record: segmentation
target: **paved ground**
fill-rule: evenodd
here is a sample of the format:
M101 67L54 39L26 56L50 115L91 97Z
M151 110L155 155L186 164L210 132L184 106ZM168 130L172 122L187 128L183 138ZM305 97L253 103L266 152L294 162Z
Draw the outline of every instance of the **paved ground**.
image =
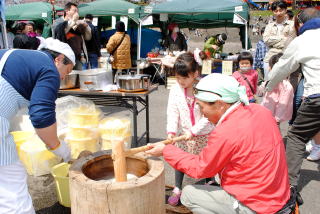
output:
M48 176L34 177L29 176L29 188L38 214L65 214L70 213L70 210L62 207L57 203L54 186L53 179L49 174ZM320 199L319 195L320 185L320 167L319 162L311 162L304 160L302 169L301 186L302 190L301 193L305 203L301 208L301 214L318 214L320 209ZM166 108L167 104L168 90L163 87L165 86L160 86L158 91L150 95L150 122L151 142L156 142L165 138L166 136L165 130L166 118ZM122 108L105 108L104 111L108 114L126 116L130 117L131 116L130 112ZM172 168L166 164L166 184L173 185L174 183L174 177ZM139 128L138 133L142 133L145 122L143 117L139 115ZM190 178L186 178L183 184L190 184L198 181ZM282 132L285 135L287 128L285 124L281 124Z

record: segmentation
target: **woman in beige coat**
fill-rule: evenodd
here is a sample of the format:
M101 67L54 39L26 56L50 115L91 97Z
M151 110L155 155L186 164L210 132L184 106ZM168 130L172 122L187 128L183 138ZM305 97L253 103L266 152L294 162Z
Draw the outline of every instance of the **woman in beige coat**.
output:
M125 25L122 21L118 21L116 24L116 33L112 36L110 38L106 46L108 53L112 54L114 58L114 60L112 63L113 75L113 79L118 69L119 70L126 70L131 68L131 57L130 50L131 44L130 37L125 32Z

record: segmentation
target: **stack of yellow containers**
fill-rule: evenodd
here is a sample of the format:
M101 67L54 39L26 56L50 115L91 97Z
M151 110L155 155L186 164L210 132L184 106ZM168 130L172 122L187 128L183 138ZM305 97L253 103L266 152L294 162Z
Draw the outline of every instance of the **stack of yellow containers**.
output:
M81 152L85 150L92 152L96 152L96 151L100 150L99 138L99 134L97 130L98 128L101 112L98 108L93 107L79 106L81 107L70 109L68 116L68 131L66 135L66 141L69 145L71 150L71 154L72 158L76 159Z
M123 118L106 118L100 122L99 129L99 131L101 135L102 140L101 145L101 149L103 150L107 150L112 149L112 143L113 139L122 140L124 140L125 145L126 149L131 147L131 123L129 119Z

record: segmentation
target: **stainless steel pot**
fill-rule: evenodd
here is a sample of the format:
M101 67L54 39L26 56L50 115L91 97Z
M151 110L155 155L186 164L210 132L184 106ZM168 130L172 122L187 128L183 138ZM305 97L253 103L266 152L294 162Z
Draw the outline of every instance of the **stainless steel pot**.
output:
M119 88L120 91L132 92L143 91L148 90L150 86L150 75L142 74L131 74L127 75L121 75L117 76L117 84Z
M75 72L73 71L67 75L66 76L63 80L60 80L60 89L66 89L75 88L77 85L78 78L78 74Z
M97 90L102 90L108 85L112 84L112 71L107 71L107 70L103 68L104 69L95 69L83 70L79 72L80 89L83 90L90 90L88 91Z

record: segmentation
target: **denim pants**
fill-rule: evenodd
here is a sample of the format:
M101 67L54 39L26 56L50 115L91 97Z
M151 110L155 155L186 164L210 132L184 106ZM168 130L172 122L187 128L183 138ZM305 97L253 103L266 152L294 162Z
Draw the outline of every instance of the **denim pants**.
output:
M320 128L320 94L316 94L305 98L302 103L298 110L296 118L293 123L291 127L288 131L286 150L287 161L289 174L290 184L294 186L297 186L300 174L301 165L304 158L305 150L306 143L319 132Z
M98 55L93 53L88 53L88 63L83 64L83 70L88 69L89 69L89 63L90 65L90 69L98 68Z
M293 106L293 112L291 120L289 122L290 125L292 125L296 117L297 113L298 110L302 102L302 98L304 90L304 78L301 78L301 79L298 84L297 88L294 95Z

